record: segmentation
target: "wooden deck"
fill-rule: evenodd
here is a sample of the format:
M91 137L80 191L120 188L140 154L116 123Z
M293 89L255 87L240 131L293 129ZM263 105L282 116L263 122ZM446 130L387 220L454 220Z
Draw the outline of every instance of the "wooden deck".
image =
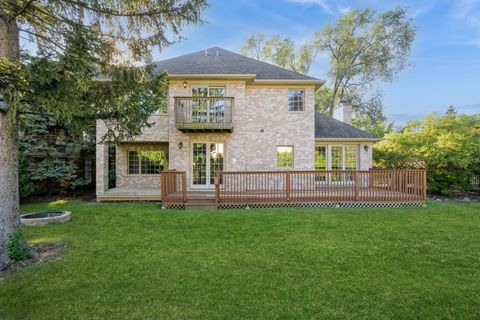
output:
M426 172L419 170L381 170L359 171L278 171L246 172L218 172L214 191L187 191L186 176L185 172L171 170L163 172L160 177L161 185L157 188L116 188L108 190L103 195L98 197L98 201L161 201L163 206L167 208L227 208L252 207L307 206L323 206L342 205L349 206L383 204L387 206L424 204L426 200Z
M388 206L423 204L426 200L426 172L421 170L380 170L358 171L337 171L311 170L309 171L270 171L248 172L218 172L216 179L214 196L210 193L195 193L187 192L186 185L185 172L173 171L168 171L161 174L161 180L162 190L161 197L163 205L168 208L183 208L196 201L205 205L213 205L218 208L239 207L260 207L344 205L351 206L381 204Z

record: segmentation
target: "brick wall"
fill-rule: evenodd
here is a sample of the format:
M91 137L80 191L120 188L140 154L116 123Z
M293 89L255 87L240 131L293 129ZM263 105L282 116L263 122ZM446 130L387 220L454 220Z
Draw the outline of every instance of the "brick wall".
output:
M116 187L127 188L155 188L160 186L160 178L159 174L150 175L132 174L134 175L128 174L128 151L168 151L168 143L122 143L116 147Z
M169 147L171 168L187 172L187 181L191 175L190 150L193 142L209 141L214 142L224 142L226 147L226 157L225 170L233 171L242 170L271 170L276 169L276 146L281 145L294 145L294 169L313 169L314 157L314 87L307 87L291 86L295 88L304 89L306 94L305 112L288 112L288 86L248 86L243 82L222 82L217 83L207 82L209 84L226 86L226 96L235 98L233 113L234 129L232 133L205 134L201 133L183 133L175 129L175 124L172 116L169 121L170 143ZM174 107L173 96L190 96L193 83L185 88L181 82L170 84L168 114L174 114ZM182 149L177 148L180 141L183 145Z

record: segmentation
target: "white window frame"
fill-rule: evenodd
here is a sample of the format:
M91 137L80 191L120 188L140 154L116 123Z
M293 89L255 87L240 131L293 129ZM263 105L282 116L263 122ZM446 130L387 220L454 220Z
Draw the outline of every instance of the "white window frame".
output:
M277 145L275 151L276 149L275 158L275 164L277 169L284 169L282 170L294 169L295 167L295 150L294 145L290 145L284 144L286 145ZM290 147L292 151L291 153L292 155L292 166L290 167L279 167L278 164L278 148L282 148L280 147Z
M198 88L207 89L207 97L218 97L216 96L211 96L210 93L210 89L223 89L224 91L224 96L222 97L227 97L226 86L218 85L202 85L198 84L200 85L192 85L190 90L191 92L192 97L193 95L193 90ZM222 96L217 96L220 97Z
M314 166L315 170L317 170L315 166L316 164L316 148L319 147L324 147L325 149L325 169L317 169L320 170L328 170L329 166L329 156L328 145L326 144L315 144L314 155Z
M210 144L223 144L223 153L224 151L223 160L223 171L227 171L227 164L228 166L227 157L227 145L226 141L212 140L204 141L206 140L193 140L190 142L189 161L189 167L188 171L190 176L188 184L190 189L195 190L210 189L214 189L215 185L210 183L210 158L211 157L207 156L206 163L206 178L207 183L204 185L193 184L193 145L196 143L207 144L207 154L209 154L209 148Z
M300 112L298 113L305 112L306 106L306 90L303 88L289 88L287 91L287 108L288 112L294 112L292 113ZM303 93L302 107L302 109L300 110L290 110L290 101L289 94L290 96L290 91L302 91Z
M156 173L148 173L142 174L142 161L138 153L142 151L154 151L165 152L168 156L168 152L161 150L136 150L129 149L126 153L127 162L126 169L126 175L129 176L153 176L160 175L160 172ZM130 164L130 158L129 156L130 152L136 152L139 160L138 167L138 173L131 173L129 172ZM168 171L168 168L164 169Z
M342 147L342 169L337 169L340 170L347 170L345 169L346 161L345 163L346 157L346 153L345 151L347 146L355 146L356 148L356 169L354 170L359 170L360 166L360 145L358 144L331 144L317 143L316 142L315 147L320 146L326 147L326 170L333 170L332 167L332 157L331 159L332 151L332 147ZM315 165L315 159L314 161L314 167Z

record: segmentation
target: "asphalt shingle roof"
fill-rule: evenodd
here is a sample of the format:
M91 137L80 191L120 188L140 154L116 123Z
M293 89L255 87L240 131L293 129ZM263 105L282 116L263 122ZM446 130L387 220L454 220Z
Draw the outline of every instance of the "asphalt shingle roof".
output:
M315 138L318 139L323 139L321 138L330 139L336 138L343 139L378 139L367 132L357 128L353 126L333 118L325 115L319 112L315 112Z
M218 47L215 47L192 53L169 59L156 62L155 71L160 73L166 70L171 74L236 74L240 75L245 74L254 74L256 79L271 80L308 80L319 81L321 80L296 72L292 71L267 63L238 54Z

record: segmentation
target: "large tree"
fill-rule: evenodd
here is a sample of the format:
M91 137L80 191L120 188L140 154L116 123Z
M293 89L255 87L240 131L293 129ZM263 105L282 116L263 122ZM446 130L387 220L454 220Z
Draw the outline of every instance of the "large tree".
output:
M310 68L316 57L318 50L316 46L309 42L297 47L293 40L289 38L283 38L279 35L275 35L268 39L261 33L257 33L245 39L245 41L241 48L241 53L252 58L268 62L281 67L305 74L309 73Z
M350 11L333 25L329 23L322 29L316 32L314 36L314 43L319 49L328 54L330 59L329 82L329 92L331 103L324 109L329 114L333 114L335 105L341 100L349 100L365 91L378 80L385 81L392 81L402 69L408 66L410 49L415 36L415 28L413 22L408 16L405 8L398 8L379 14L369 9L355 9Z
M152 93L155 87L164 83L162 78L152 79L153 83L147 79L151 72L149 67L140 70L123 65L112 67L113 61L122 62L115 54L120 49L127 49L131 61L139 61L148 57L153 46L165 47L178 39L184 24L201 22L200 14L207 5L206 0L133 0L129 1L115 0L100 1L90 0L0 0L0 199L0 267L9 261L6 246L9 236L19 229L18 163L18 114L25 112L39 112L51 114L74 127L80 127L82 122L93 117L109 119L111 124L107 139L127 137L140 133L139 125L147 125L148 114L153 110L152 104L162 95ZM39 57L21 57L20 39L26 39L28 50L38 50ZM99 74L107 75L107 81L99 81Z
M370 9L355 9L350 11L342 17L333 25L328 23L322 28L315 32L311 40L300 46L290 39L275 35L268 40L261 32L251 36L245 40L241 50L242 54L261 60L295 71L307 74L320 51L326 53L330 59L329 80L326 85L316 92L315 100L317 110L328 115L332 115L340 100L347 100L354 104L357 117L361 119L356 123L363 128L376 133L381 133L391 129L391 125L385 122L382 102L379 98L380 90L374 86L378 80L391 81L409 64L409 53L415 34L415 28L412 20L408 18L406 8L397 8L380 14Z

